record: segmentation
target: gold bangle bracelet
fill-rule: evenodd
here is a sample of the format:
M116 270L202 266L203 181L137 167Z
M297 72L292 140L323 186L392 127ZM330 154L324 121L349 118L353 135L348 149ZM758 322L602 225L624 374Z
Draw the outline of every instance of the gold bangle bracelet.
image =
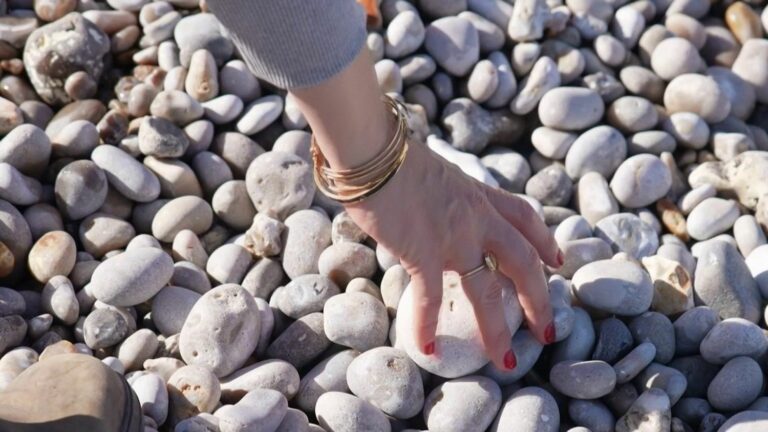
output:
M384 101L390 109L396 121L396 125L394 135L385 148L373 158L360 166L349 169L335 170L328 166L327 162L319 148L314 135L312 137L311 147L314 166L313 176L318 189L325 195L343 204L358 202L370 196L379 190L398 172L404 161L408 148L407 140L408 132L407 120L404 106L390 97L385 97Z

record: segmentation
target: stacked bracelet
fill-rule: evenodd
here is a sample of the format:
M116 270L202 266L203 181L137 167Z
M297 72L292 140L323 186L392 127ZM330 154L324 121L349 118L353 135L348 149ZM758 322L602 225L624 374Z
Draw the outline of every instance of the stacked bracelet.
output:
M384 101L390 109L396 120L395 134L386 147L372 159L361 166L351 169L335 170L329 167L325 158L319 148L313 134L311 147L314 166L314 180L319 190L328 197L342 203L352 203L361 201L370 196L383 187L397 172L402 165L408 149L407 139L408 129L405 108L397 101L387 96Z

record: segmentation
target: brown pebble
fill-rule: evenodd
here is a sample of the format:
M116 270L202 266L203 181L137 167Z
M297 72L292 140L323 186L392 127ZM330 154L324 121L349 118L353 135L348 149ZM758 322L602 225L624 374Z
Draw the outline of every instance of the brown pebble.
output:
M18 105L26 101L37 101L39 98L34 90L27 81L17 76L9 75L0 79L0 96L8 99Z
M36 14L41 20L49 22L54 21L62 17L68 13L74 11L77 5L77 0L34 0L34 10Z
M46 283L55 276L60 275L65 276L69 274L75 265L76 255L76 245L74 240L66 231L51 231L42 236L33 246L30 250L28 264L30 272L36 280L42 283Z
M137 41L141 34L141 29L135 25L131 25L121 30L114 34L111 40L111 49L113 53L118 53L123 52L131 48Z
M97 84L89 74L83 71L78 71L69 76L66 80L64 87L65 91L72 99L77 100L87 99L93 97L97 91Z
M12 102L4 98L0 97L0 135L6 134L23 122L23 115L20 109Z
M133 13L125 11L105 10L89 10L82 13L83 17L90 21L107 34L113 34L131 25L136 25L137 21L136 17Z
M113 109L106 113L102 119L98 122L97 127L100 137L105 143L112 144L116 144L127 135L128 123L128 119L125 114Z
M667 198L663 198L656 203L656 205L662 224L675 236L686 242L689 240L687 229L686 218L673 201Z
M740 1L734 3L727 8L725 14L725 20L728 27L734 35L742 44L750 39L761 38L763 34L761 22L760 18L756 12L749 6L745 3Z
M16 58L12 59L4 60L0 61L0 69L9 73L13 75L20 75L24 70L24 65L21 59Z
M6 244L0 241L0 278L10 275L14 268L15 262L15 258L13 254Z

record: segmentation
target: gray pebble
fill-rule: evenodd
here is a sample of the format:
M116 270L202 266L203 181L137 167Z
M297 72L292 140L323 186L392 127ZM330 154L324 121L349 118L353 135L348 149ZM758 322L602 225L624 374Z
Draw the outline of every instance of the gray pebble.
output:
M297 319L310 313L323 311L323 307L327 300L341 292L337 285L326 276L309 274L297 277L281 289L280 299L275 303L281 312L292 318Z
M691 355L699 353L699 348L702 341L710 331L720 320L717 313L712 309L706 306L699 306L685 312L673 322L673 326L675 331L676 351L676 356Z
M240 369L220 379L221 387L221 399L227 403L236 403L252 390L259 389L270 389L280 392L287 399L292 399L298 391L300 379L298 371L289 363L279 360L264 360Z
M733 225L739 216L739 210L736 202L732 200L727 200L719 198L707 198L695 207L688 216L687 221L687 227L689 235L697 240L706 240L729 230Z
M313 210L300 210L290 215L285 221L286 228L283 232L282 264L286 274L292 279L305 274L319 274L318 261L321 254L331 242L332 225L326 214Z
M666 166L657 156L642 154L628 158L618 167L611 182L611 189L617 199L624 207L631 208L646 207L666 195L672 186L672 178Z
M170 279L173 273L173 263L170 257L162 250L151 248L142 248L127 251L104 261L96 269L93 274L90 285L94 297L108 304L119 306L130 306L139 304L153 297Z
M555 345L552 359L553 363L568 360L586 360L590 358L596 338L592 321L588 313L579 307L573 307L574 315L573 329L568 337Z
M351 431L356 430L374 432L391 432L389 420L380 410L370 403L349 394L332 391L325 393L319 397L315 409L319 424L326 430Z
M143 165L137 161L133 157L116 147L109 145L102 145L93 150L91 158L96 165L103 170L111 186L127 198L140 202L149 202L154 200L160 195L160 184L156 176Z
M613 366L617 376L617 383L622 384L629 382L635 378L644 369L652 362L656 354L656 346L649 342L644 342L639 344Z
M596 171L608 179L624 160L627 153L626 141L619 131L609 126L597 126L581 134L573 143L568 151L565 161L566 171L571 178L577 179L591 171Z
M658 238L654 228L644 222L636 215L629 213L621 213L607 216L596 223L595 230L596 236L606 241L612 248L616 252L624 252L637 259L653 255L658 248Z
M768 348L768 341L762 329L756 324L741 318L728 318L714 325L701 342L700 351L703 358L712 364L723 364L738 356L744 356L756 359L761 358Z
M377 299L367 294L350 292L334 296L327 300L323 310L324 330L329 340L340 345L347 346L362 352L385 344L389 328L389 321L385 306Z
M596 327L597 333L595 348L592 354L592 360L600 360L610 364L614 363L629 353L633 345L633 337L628 327L621 321L615 318L608 318L598 323Z
M455 76L465 76L478 61L480 45L477 31L471 22L465 18L455 17L444 17L434 21L427 26L425 33L424 46L427 51L443 69Z
M579 130L586 129L596 124L603 115L605 108L603 101L597 93L589 89L574 87L558 87L544 94L539 105L538 114L544 126L562 130Z
M560 392L570 397L578 399L597 399L610 393L614 389L616 382L616 375L612 367L603 361L566 361L555 364L549 373L550 383ZM584 385L585 382L590 382L589 386Z
M111 309L96 309L87 316L83 326L83 330L85 341L89 348L96 349L109 347L119 344L129 333L128 325L123 317L117 312Z
M273 213L283 220L289 214L309 207L315 191L310 166L299 157L288 153L278 152L268 152L259 156L251 163L246 174L246 185L250 196L255 208L260 212Z
M166 286L159 291L152 301L152 320L155 326L160 333L166 336L170 336L181 332L183 325L196 302L200 299L201 294L192 290L176 286Z
M642 390L647 390L653 388L660 388L667 394L672 404L676 403L683 395L687 388L687 380L684 374L676 369L656 363L652 363L635 379L635 384Z
M430 393L425 402L424 417L429 430L452 432L465 431L474 428L485 430L490 426L501 405L502 399L501 391L496 383L490 379L478 376L469 376L448 381L438 386Z
M738 411L746 408L761 394L763 386L763 374L759 364L750 357L735 357L728 361L718 373L709 385L707 396L709 402L715 409L725 411Z
M648 431L667 431L671 430L671 406L669 398L661 389L650 389L641 394L628 410L629 411L616 422L615 432Z
M569 415L575 424L585 426L593 432L612 432L616 421L610 410L602 403L598 401L584 400L574 400L569 403L568 408Z
M560 427L560 413L556 402L550 393L539 387L525 387L512 394L503 404L490 430L492 432L500 432L508 430L513 430L523 432L557 432Z
M292 323L272 343L267 350L267 357L284 360L299 369L307 365L329 347L331 343L325 335L323 327L323 313L313 313L304 316Z
M600 310L621 315L636 315L649 309L653 294L653 286L648 274L637 264L628 261L602 260L585 265L574 274L572 282L574 291L579 299L585 304Z

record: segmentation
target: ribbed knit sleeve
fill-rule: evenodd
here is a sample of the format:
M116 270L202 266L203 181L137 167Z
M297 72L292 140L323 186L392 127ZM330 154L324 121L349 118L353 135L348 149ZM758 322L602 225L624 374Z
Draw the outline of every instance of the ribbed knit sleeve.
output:
M255 75L279 87L288 89L306 87L318 84L337 74L353 61L365 43L366 35L364 10L355 0L208 0L209 8L229 31L244 60Z

